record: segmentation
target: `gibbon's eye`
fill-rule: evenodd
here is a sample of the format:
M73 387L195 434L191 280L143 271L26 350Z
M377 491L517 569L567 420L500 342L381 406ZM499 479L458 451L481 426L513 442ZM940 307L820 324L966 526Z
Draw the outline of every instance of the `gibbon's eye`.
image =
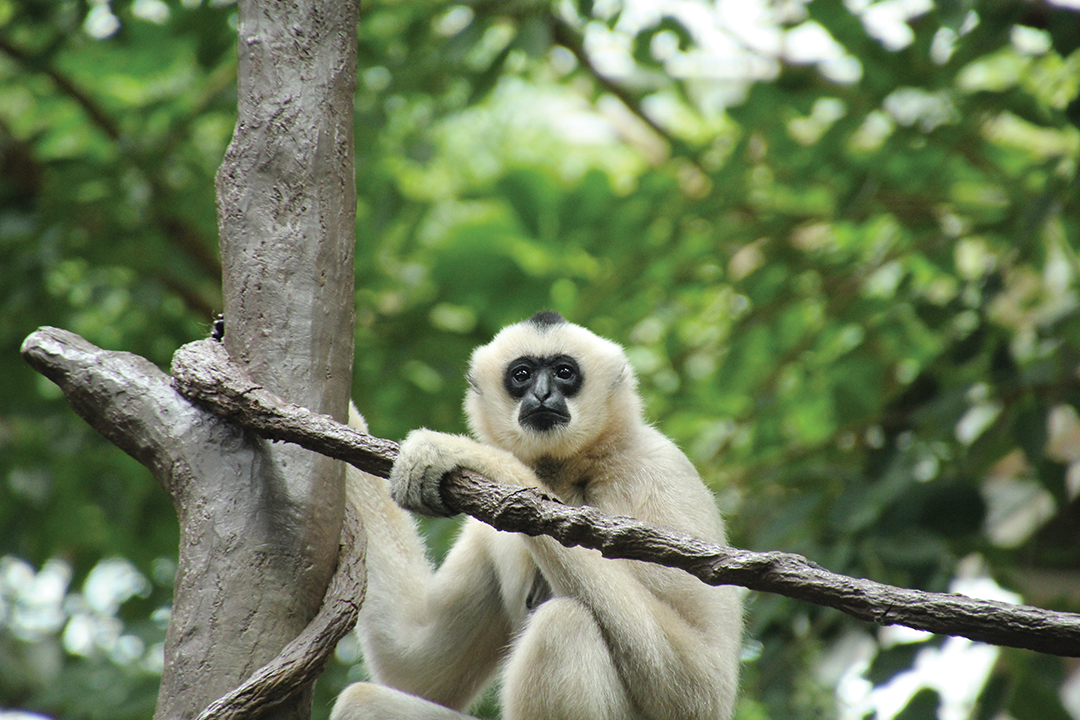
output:
M568 381L574 379L576 375L576 369L566 364L561 364L556 368L555 373L557 378L564 381Z
M547 367L550 368L551 377L557 384L560 392L564 398L574 397L582 388L584 381L583 373L578 363L574 357L564 354L560 354L545 359Z
M512 398L521 399L534 383L538 372L542 372L538 360L531 356L519 356L509 363L504 371L503 380L504 389Z

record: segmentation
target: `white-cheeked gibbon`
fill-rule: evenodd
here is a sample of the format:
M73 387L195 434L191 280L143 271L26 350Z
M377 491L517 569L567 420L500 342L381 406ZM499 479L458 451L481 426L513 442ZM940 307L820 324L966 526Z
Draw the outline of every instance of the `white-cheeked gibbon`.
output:
M604 559L597 550L564 546L550 537L501 532L470 518L440 567L433 569L412 518L401 507L426 515L450 515L440 497L440 479L453 468L468 468L502 483L540 488L571 505L589 505L612 515L626 515L722 545L725 541L723 524L711 494L687 458L669 439L644 421L634 374L621 347L548 310L504 329L471 356L465 411L475 439L423 429L408 434L388 482L349 468L348 493L368 532L368 588L357 626L363 654L374 683L353 683L337 699L331 720L384 718L457 719L498 674L503 719L578 720L629 718L722 720L731 717L736 695L742 622L740 601L734 587L710 587L682 571L639 561Z

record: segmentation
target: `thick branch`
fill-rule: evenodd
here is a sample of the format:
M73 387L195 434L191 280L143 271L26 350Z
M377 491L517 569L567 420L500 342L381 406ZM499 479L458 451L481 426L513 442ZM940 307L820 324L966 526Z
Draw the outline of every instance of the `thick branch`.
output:
M78 415L116 445L150 469L175 502L177 488L170 470L185 448L181 437L198 412L171 387L170 378L153 363L137 355L103 350L75 334L58 328L43 327L26 337L21 349L22 356L33 368L58 385Z
M501 485L470 471L449 474L443 484L443 499L450 508L476 517L501 530L553 537L567 546L579 545L600 550L605 557L644 560L684 570L712 585L734 584L835 608L857 618L885 625L899 624L936 633L963 636L978 641L1066 656L1080 656L1080 615L970 598L965 596L906 589L832 573L797 555L778 552L755 552L714 545L630 518L608 516L588 506L568 507L530 488ZM281 401L231 367L219 344L209 340L185 346L174 358L174 381L179 391L269 438L286 440L347 461L360 468L385 477L397 453L397 444L368 436L299 407Z

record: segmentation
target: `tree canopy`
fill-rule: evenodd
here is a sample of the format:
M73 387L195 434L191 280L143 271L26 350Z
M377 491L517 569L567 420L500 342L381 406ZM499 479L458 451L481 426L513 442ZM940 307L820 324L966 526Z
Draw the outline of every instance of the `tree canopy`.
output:
M363 7L355 114L357 164L356 347L353 395L376 435L397 439L418 425L461 432L464 360L500 327L547 306L625 345L640 375L649 417L683 447L716 492L738 547L797 552L832 570L911 588L1006 593L1046 608L1080 611L1080 314L1077 249L1080 244L1080 10L1039 1L676 3L614 2L404 3L374 0ZM0 705L66 718L145 718L152 712L175 566L177 527L171 503L143 468L78 420L56 389L21 362L18 345L39 324L67 327L101 346L139 353L166 367L177 346L208 334L221 297L213 182L236 118L235 7L215 0L0 0L0 616ZM881 701L880 717L937 717L1042 718L1080 717L1077 668L1057 658L880 630L828 610L769 595L750 595L741 718L863 718ZM883 687L902 688L901 672L938 662L977 668L965 699L939 684L889 703ZM354 646L346 641L320 687L319 715L346 680L363 677ZM444 550L453 524L428 524L435 554Z

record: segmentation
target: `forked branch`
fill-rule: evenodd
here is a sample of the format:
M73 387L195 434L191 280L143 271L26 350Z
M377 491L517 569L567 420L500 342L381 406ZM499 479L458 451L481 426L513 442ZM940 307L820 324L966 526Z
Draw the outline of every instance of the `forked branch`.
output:
M251 459L237 426L208 414L177 393L169 376L152 363L133 354L100 349L70 331L43 327L26 338L21 353L34 368L59 385L77 413L119 447L149 467L183 515L205 519L206 534L192 521L182 527L203 545L211 544L205 537L216 537L232 531L223 527L213 501L223 496L231 512L238 493L249 486L229 483L229 468L243 467ZM199 720L247 720L288 700L320 675L340 639L354 626L365 589L365 534L355 513L346 508L336 569L314 618L278 655L199 714ZM174 604L173 622L187 629L179 617L183 603ZM229 574L232 567L214 568L221 576ZM164 718L193 717L189 714L168 713ZM184 510L198 507L198 513Z

